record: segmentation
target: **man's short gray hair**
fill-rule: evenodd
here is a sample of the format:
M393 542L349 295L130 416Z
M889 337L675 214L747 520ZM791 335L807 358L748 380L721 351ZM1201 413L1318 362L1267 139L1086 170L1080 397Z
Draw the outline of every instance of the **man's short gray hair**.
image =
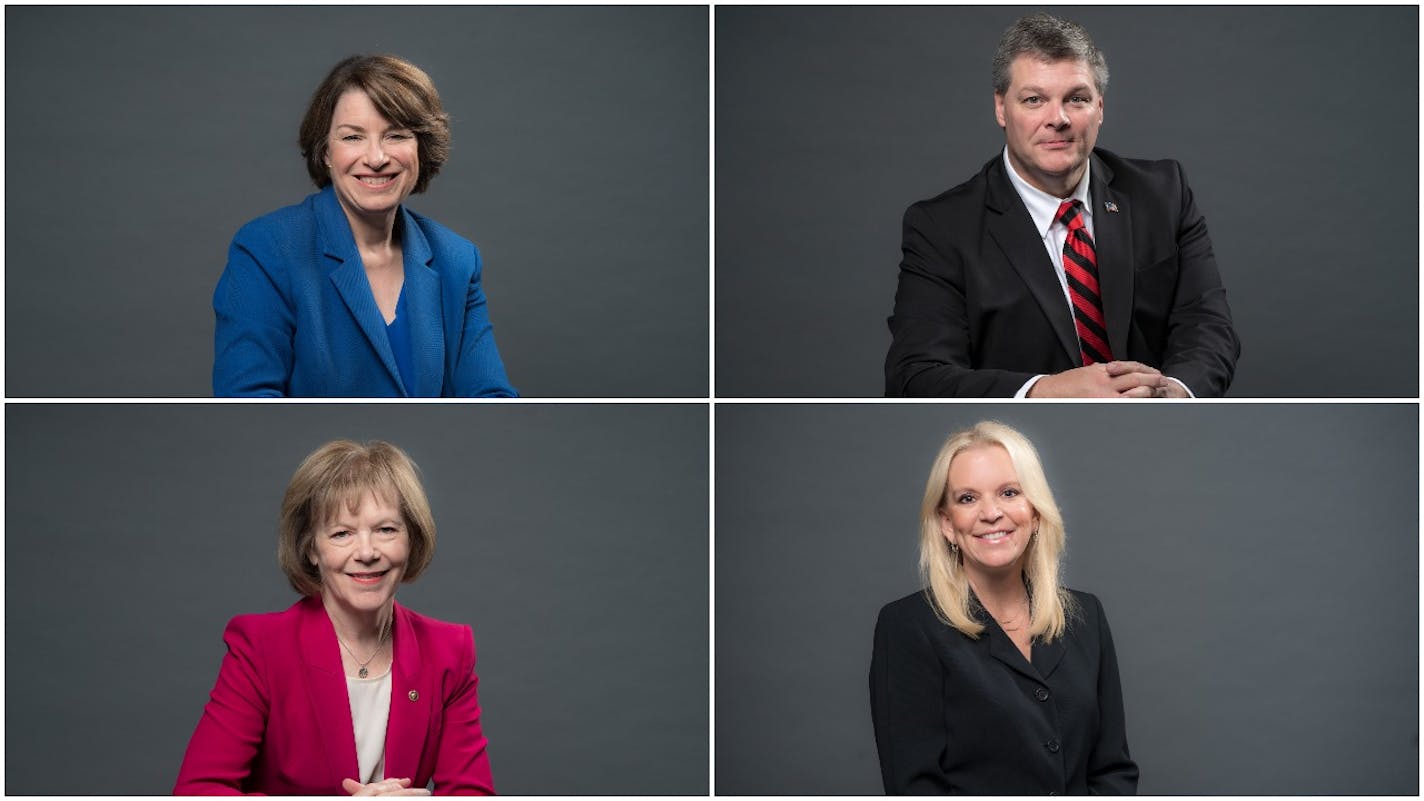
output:
M1000 40L993 62L993 82L995 94L1006 94L1010 84L1010 65L1020 55L1030 55L1050 61L1069 60L1081 60L1089 66L1093 73L1098 94L1105 95L1110 74L1104 57L1082 25L1041 12L1022 17L1006 30Z

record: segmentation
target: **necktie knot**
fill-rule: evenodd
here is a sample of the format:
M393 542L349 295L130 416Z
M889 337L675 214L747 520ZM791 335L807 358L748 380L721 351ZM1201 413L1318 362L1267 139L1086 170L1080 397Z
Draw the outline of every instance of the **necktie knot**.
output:
M1077 200L1071 200L1062 202L1054 219L1065 225L1070 232L1084 227L1081 211L1081 202Z

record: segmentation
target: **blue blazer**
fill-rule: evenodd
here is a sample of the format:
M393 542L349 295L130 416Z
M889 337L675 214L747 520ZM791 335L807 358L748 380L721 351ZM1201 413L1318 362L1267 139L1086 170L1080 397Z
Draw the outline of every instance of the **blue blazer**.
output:
M347 220L330 186L300 202L257 219L240 228L230 247L228 263L213 296L216 325L213 383L215 396L392 397L516 397L497 351L481 285L481 261L476 246L430 219L401 207L396 222L404 257L404 299L408 315L414 373L412 392L407 392Z

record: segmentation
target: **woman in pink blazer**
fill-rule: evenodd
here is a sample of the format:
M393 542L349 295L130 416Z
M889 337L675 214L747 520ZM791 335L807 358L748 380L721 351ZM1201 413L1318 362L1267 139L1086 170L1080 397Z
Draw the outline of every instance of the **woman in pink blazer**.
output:
M283 501L278 558L291 583L304 598L283 612L234 617L223 634L228 653L181 766L174 794L195 795L250 793L293 795L427 795L431 780L437 794L493 794L493 787L480 720L473 637L470 628L425 617L394 603L398 583L414 580L431 561L436 528L413 464L401 450L386 443L337 441L318 449L297 469Z

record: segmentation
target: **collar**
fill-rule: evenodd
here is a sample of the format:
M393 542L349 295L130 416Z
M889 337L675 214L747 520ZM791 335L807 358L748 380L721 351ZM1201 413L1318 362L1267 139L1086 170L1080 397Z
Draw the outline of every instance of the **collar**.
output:
M304 680L324 742L330 784L339 788L342 778L357 775L358 768L346 681L334 628L318 594L304 598L295 605L299 612L299 647L305 667ZM421 650L415 637L409 611L393 601L391 640L393 661L391 671L392 699L387 727L385 761L389 775L415 776L433 709L439 698L439 688L424 671Z
M1032 662L1026 660L1008 635L982 604L971 587L969 591L971 603L971 613L985 628L980 638L981 645L994 658L1016 672L1043 683L1054 671L1064 655L1066 634L1047 644L1037 637L1032 640L1031 647ZM1032 590L1025 575L1025 586L1030 592L1030 604L1032 601Z
M324 254L342 261L359 260L359 255L349 222L335 194L333 185L329 184L318 193L311 196L316 214L318 238ZM401 244L406 262L428 266L433 254L429 243L410 211L402 204L398 210L395 226L400 235Z
M391 346L386 324L375 302L348 220L332 187L328 186L310 198L315 213L319 246L329 260L329 277L344 303L397 388L397 394L438 397L442 394L446 350L440 305L442 293L440 276L432 266L433 251L418 219L402 205L395 222L403 253L404 282L401 293L406 298L415 371L410 387L406 388Z
M304 663L323 672L344 676L341 657L342 651L335 634L334 627L326 611L320 593L300 599L295 605L301 616L301 652ZM409 612L397 602L393 602L391 625L392 660L410 673L420 670L420 654L418 645L409 633Z
M1091 156L1085 161L1085 172L1079 184L1067 198L1057 198L1032 186L1015 171L1008 156L1008 149L1005 145L1002 157L1010 182L1024 203L1041 238L1046 239L1059 207L1064 200L1079 200L1082 204L1085 221L1091 231L1092 205L1089 195L1089 189L1091 182L1092 160Z

